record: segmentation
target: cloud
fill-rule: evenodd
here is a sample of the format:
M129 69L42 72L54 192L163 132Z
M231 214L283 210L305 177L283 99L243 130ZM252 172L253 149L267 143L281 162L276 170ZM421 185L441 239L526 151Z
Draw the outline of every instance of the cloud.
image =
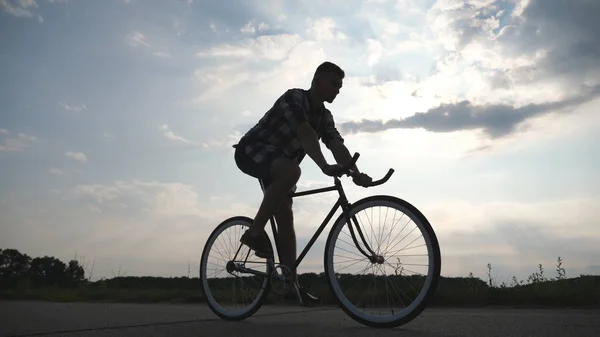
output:
M235 95L248 95L254 98L263 94L279 94L280 88L292 85L296 86L304 79L304 83L310 83L309 77L317 66L326 58L323 48L313 41L303 39L299 34L279 34L275 35L263 35L256 38L246 39L238 43L218 45L198 51L197 56L219 61L216 66L208 64L194 71L196 81L200 94L191 100L193 105L206 107L207 103L216 102L233 90L245 86L244 92ZM256 104L257 100L253 99L248 104ZM242 109L252 109L246 104ZM241 108L242 99L233 104L239 103Z
M197 52L195 56L202 57L222 57L245 58L252 58L255 60L269 60L274 61L281 60L286 57L290 50L301 42L302 38L298 35L294 34L279 34L275 35L264 35L254 38L249 38L235 44L227 44L215 46L208 49Z
M132 207L141 211L146 215L156 218L165 218L177 216L196 215L202 215L199 209L198 194L191 186L180 183L163 183L154 181L150 181L132 180L134 181L116 181L112 184L108 185L97 184L89 185L79 185L72 189L71 193L75 196L85 198L86 201L97 207L106 207L120 209L128 208Z
M164 132L163 133L164 137L168 139L173 141L191 145L198 146L201 144L182 137L173 132L168 125L164 124L160 126L160 130Z
M247 103L242 99L236 100L230 108L238 108L253 110L253 104L261 104L261 111L265 107L255 98L264 95L281 95L281 88L309 83L315 68L327 58L323 48L315 41L303 39L299 34L279 34L270 36L266 35L251 39L247 39L237 44L223 44L199 51L198 56L209 57L213 60L220 60L217 66L208 65L194 71L200 94L192 100L192 105L206 107L207 103L217 103L222 97L227 95L232 91L244 86L243 92L236 92L237 96L249 97Z
M163 25L150 25L144 27L144 32L137 30L130 31L125 37L125 42L131 47L136 48L145 55L150 55L159 59L169 59L176 55L185 58L189 57L186 49L190 49L193 47L183 47L178 44L178 39L173 39L173 34L180 36L185 32L183 25L180 19L174 17L172 23Z
M242 62L228 62L230 63L220 64L216 66L208 66L196 69L194 75L199 87L200 94L192 100L195 105L201 105L210 100L220 97L234 87L243 83L251 78L250 71L246 68Z
M494 106L521 107L531 105L546 105L550 102L569 100L579 96L581 88L593 88L600 84L600 41L596 32L600 28L593 14L599 10L599 2L583 1L563 2L552 0L548 2L536 0L525 1L521 0L450 1L440 0L424 11L425 15L420 14L421 9L416 10L418 20L423 26L412 30L428 48L420 48L418 56L433 61L433 68L430 63L410 62L403 70L403 82L409 82L413 79L411 91L414 98L425 105L424 110L410 110L415 111L426 111L442 105L449 106L465 100L475 106ZM392 50L392 44L382 36L381 29L377 40L383 41L386 52ZM414 65L422 71L409 69ZM385 118L398 119L392 115Z
M104 132L102 137L106 142L110 142L114 140L117 137L113 134L108 132Z
M0 227L7 236L0 237L1 242L10 242L22 251L34 256L48 254L64 259L72 256L74 250L96 261L94 277L111 276L111 268L119 268L120 263L128 275L149 275L146 264L147 258L159 262L150 274L158 276L169 276L187 273L187 264L190 260L197 265L198 251L198 242L203 242L217 223L229 216L229 212L245 211L246 206L233 202L225 207L221 204L217 205L198 193L193 186L183 183L133 179L102 183L80 184L59 193L59 197L53 198L33 209L26 209L19 206L4 208ZM27 238L27 232L35 232L41 235ZM163 247L178 247L167 252Z
M492 263L492 277L496 276L498 282L506 281L514 275L519 279L524 279L538 269L538 264L542 263L546 275L555 275L554 269L558 256L562 258L568 277L575 277L582 273L589 273L593 268L594 261L600 260L600 250L597 243L600 238L599 232L594 231L594 222L585 223L577 222L577 231L571 232L563 227L550 226L546 223L535 221L529 221L513 217L491 219L492 224L483 228L463 229L441 234L440 241L445 252L445 263L448 270L470 270L476 275L486 279L487 263Z
M170 58L171 56L172 55L168 52L162 52L158 51L160 52L154 52L153 55L160 58Z
M266 30L270 27L269 24L266 23L262 21L258 24L257 25L256 20L252 20L245 25L245 26L240 29L240 32L247 34L252 34Z
M316 40L318 42L343 41L347 40L348 36L337 27L332 17L324 17L326 18L312 19L308 19L308 33L312 35Z
M164 124L160 126L160 130L163 132L163 136L169 140L180 143L197 147L201 147L205 149L214 148L223 148L230 147L237 139L237 133L230 134L223 140L211 139L213 140L203 141L204 142L190 140L179 135L172 131L168 125Z
M80 152L67 152L66 151L65 156L74 160L82 163L86 163L87 161L87 157L84 153Z
M60 102L59 101L59 105L63 107L65 110L75 112L80 112L88 109L86 104L76 105L71 105L66 103Z
M11 15L18 17L32 17L33 15L32 9L33 10L39 7L35 0L0 0L0 8L4 11Z
M129 45L135 47L142 46L146 47L150 47L150 45L148 41L147 42L147 38L142 32L138 31L134 31L127 35L126 40Z
M207 195L201 195L192 185L178 182L164 182L152 180L118 180L111 183L99 184L86 184L78 185L68 191L65 195L67 202L84 202L97 212L105 214L104 219L111 219L116 222L122 223L125 231L141 232L148 233L146 239L151 241L160 240L162 230L168 236L176 232L180 233L182 238L192 234L196 235L195 239L189 242L200 240L208 235L207 229L212 230L217 222L229 216L230 212L239 213L248 212L248 206L228 200L227 207L220 210L215 205L223 205L223 201L214 199ZM127 239L119 249L127 249ZM121 235L117 230L110 235ZM193 250L198 247L187 247ZM179 233L174 236L179 237Z
M175 219L186 220L186 225L193 226L205 232L204 225L213 226L216 220L221 221L232 212L240 214L255 211L255 209L225 197L216 197L205 194L200 194L192 185L179 182L164 182L153 180L117 180L111 183L81 184L72 188L64 195L67 201L79 201L91 205L95 209L118 218L127 217L136 226L144 223L165 225L165 229L172 227L170 221ZM205 222L188 222L187 220L200 220ZM219 210L226 203L226 208Z
M523 7L521 15L516 15L514 20L518 23L507 27L499 38L499 42L507 45L507 53L514 55L533 55L543 50L545 56L535 68L523 67L530 70L540 70L539 77L549 80L561 78L565 85L590 81L591 85L600 83L600 38L597 33L600 29L600 23L597 19L597 14L600 10L600 3L596 1L579 0L566 2L557 0L535 0L521 1ZM527 82L527 75L515 78Z
M39 6L36 0L0 0L0 9L7 13L16 17L25 17L30 18L34 16L34 11L39 8ZM49 3L61 3L68 2L68 0L45 0ZM43 22L43 18L39 15L37 17L39 22Z
M37 141L36 137L28 135L24 133L18 133L16 137L6 138L0 141L0 152L18 152L22 151L30 146L30 144ZM10 133L7 129L0 129L0 134L5 135Z
M423 113L417 113L412 116L402 119L392 119L385 122L381 120L370 120L366 119L356 122L351 121L340 123L340 131L349 134L364 132L371 133L400 128L422 128L428 131L437 132L450 132L464 130L482 129L492 139L506 136L514 132L521 123L535 116L567 110L592 100L600 95L600 85L590 88L585 88L582 95L561 101L542 104L530 104L520 107L498 104L490 104L476 105L466 100L453 104L442 104Z
M431 26L439 41L452 53L457 53L462 61L476 66L482 72L490 73L488 80L496 85L502 83L508 87L532 85L541 81L549 82L558 81L567 91L574 83L577 87L582 83L592 86L600 83L600 38L597 33L600 29L596 15L600 10L600 4L596 1L577 0L568 2L557 0L515 0L512 4L498 0L468 2L438 1L428 13Z
M596 206L600 201L597 197L575 197L549 201L529 202L507 201L469 201L446 198L443 203L435 202L419 203L418 207L426 216L434 228L439 241L443 256L442 275L466 276L471 271L477 276L485 277L487 262L491 263L500 278L504 280L515 275L520 278L525 278L537 269L538 264L542 263L547 270L552 270L557 257L561 256L565 261L569 275L574 276L589 269L600 257L600 247L596 244L600 238L600 232L597 228L597 220L600 215L600 209ZM314 232L315 224L319 224L327 213L327 209L322 205L335 202L335 194L325 194L316 198L300 198L295 201L296 232L299 240L307 241ZM302 190L328 186L331 182L302 179L298 187ZM381 228L382 223L389 224L391 219L384 220L383 215L381 219L375 218L369 224L376 228ZM311 252L308 257L319 258L318 254ZM414 228L414 224L409 224L406 233ZM361 198L352 192L348 192L356 198ZM366 197L370 192L360 192Z
M56 175L63 175L64 173L65 172L57 168L52 167L52 168L49 169L49 172Z

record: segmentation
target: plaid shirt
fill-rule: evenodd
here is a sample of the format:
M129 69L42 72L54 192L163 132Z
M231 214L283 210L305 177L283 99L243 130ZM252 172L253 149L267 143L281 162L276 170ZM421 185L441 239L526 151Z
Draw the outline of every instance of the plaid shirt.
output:
M311 107L308 90L300 89L289 89L282 95L258 122L255 126L250 129L240 140L240 145L244 145L245 153L256 162L262 164L270 161L276 156L282 154L295 160L299 164L306 154L301 144L296 132L298 125L307 119L321 141L329 148L330 141L334 139L344 140L336 128L331 112L321 104L317 107Z

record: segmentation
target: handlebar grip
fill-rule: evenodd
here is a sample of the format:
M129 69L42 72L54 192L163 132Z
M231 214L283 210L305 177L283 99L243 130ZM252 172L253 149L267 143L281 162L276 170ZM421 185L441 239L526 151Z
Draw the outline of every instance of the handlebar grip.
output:
M332 176L340 177L341 176L345 174L347 175L351 175L352 173L351 168L354 166L358 159L360 155L359 153L355 153L350 162L343 167L339 168Z
M358 152L355 152L350 162L338 171L334 175L338 177L345 174L349 176L354 176L357 172L352 171L352 168L356 163L360 155ZM395 171L393 168L390 168L384 177L376 181L374 181L368 185L369 187L376 186L380 185L388 181Z
M357 151L352 158L352 159L343 169L344 172L346 172L352 168L356 163L360 155Z

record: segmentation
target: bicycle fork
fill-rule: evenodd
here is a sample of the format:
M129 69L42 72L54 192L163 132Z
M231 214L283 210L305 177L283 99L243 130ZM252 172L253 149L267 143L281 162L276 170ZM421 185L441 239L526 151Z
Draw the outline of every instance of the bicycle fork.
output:
M349 218L349 213L350 205L346 198L345 193L341 192L340 195L343 218L350 231L352 239L357 248L363 255L369 259L371 263L383 264L384 260L383 256L376 254L367 243L363 233L354 214L351 216L352 223ZM360 244L359 244L353 229L352 221L356 227L356 231L357 231L364 246L368 252L362 249Z

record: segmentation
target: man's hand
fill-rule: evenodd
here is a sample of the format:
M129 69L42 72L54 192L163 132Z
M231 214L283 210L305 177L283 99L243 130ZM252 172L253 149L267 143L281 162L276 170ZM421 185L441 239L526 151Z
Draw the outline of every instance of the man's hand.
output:
M372 178L366 174L364 173L358 173L357 175L353 176L353 181L356 185L364 187L368 187L372 182Z

